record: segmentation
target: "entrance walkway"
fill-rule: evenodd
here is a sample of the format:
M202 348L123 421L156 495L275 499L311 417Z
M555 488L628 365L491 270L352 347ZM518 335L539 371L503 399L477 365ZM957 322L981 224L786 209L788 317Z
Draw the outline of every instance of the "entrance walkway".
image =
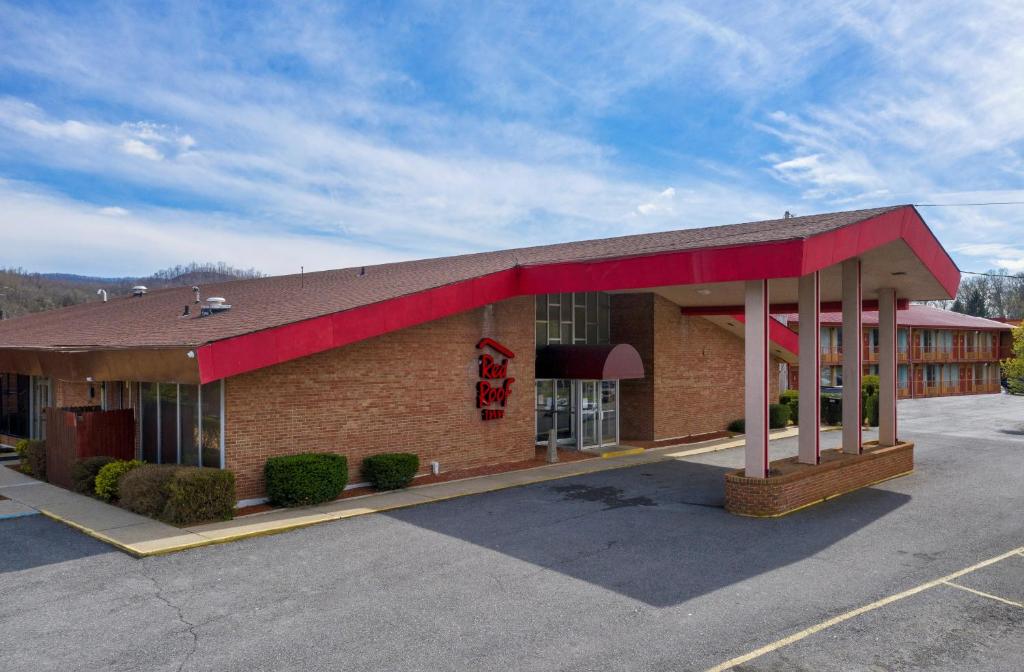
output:
M279 509L240 517L233 520L179 528L133 513L90 497L41 482L7 468L0 468L0 495L49 517L69 525L136 557L165 554L202 546L287 531L330 521L403 508L551 480L697 455L742 446L743 436L699 443L665 447L636 453L629 451L604 459L567 462L528 469L421 486L345 499L310 507ZM790 438L797 435L796 427L772 432L771 440Z

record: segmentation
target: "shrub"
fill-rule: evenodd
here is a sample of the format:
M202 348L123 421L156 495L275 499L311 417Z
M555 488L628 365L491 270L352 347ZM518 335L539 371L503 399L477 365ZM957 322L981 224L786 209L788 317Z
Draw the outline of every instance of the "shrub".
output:
M267 494L272 504L283 506L296 506L314 504L332 500L341 494L347 482L348 474L347 459L343 456L332 453L308 453L295 455L272 457L267 460L264 470Z
M232 518L236 501L235 492L235 476L231 471L214 468L200 467L183 467L173 473L165 488L167 498L160 519L177 526L217 520L228 520Z
M779 403L784 404L794 405L798 401L799 397L799 391L792 389L787 389L780 394Z
M783 428L787 426L790 416L790 408L788 404L769 404L768 410L769 418L769 427L773 429Z
M878 393L880 385L880 379L878 375L866 375L862 377L861 386L862 396L866 397Z
M864 404L864 414L866 423L870 426L875 427L879 426L879 396L877 393L866 397Z
M391 490L406 487L413 479L419 468L419 458L415 454L407 453L386 453L368 457L363 460L362 467L362 474L377 490Z
M727 430L731 432L740 433L745 433L745 420L741 418L731 421L727 426Z
M118 488L120 479L126 474L134 469L141 467L144 463L138 460L115 460L101 467L95 478L95 494L106 501L118 500L119 496Z
M71 473L73 489L76 492L90 495L95 494L95 480L97 475L101 468L110 463L116 459L108 456L95 456L76 461L72 466Z
M175 465L158 465L146 464L126 473L118 484L119 497L121 506L137 513L151 517L157 518L162 514L168 498L167 489L168 483L177 471L186 468Z
M44 441L37 440L21 439L15 445L15 449L21 459L21 472L31 475L40 480L46 481L46 446Z
M799 425L799 401L798 397L793 397L795 398L791 398L787 406L790 412L790 419L794 425Z

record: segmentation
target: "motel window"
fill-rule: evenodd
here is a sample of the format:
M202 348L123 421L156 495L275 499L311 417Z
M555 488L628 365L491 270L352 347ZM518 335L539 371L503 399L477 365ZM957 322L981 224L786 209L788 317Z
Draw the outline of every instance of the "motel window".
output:
M223 382L219 381L200 386L170 383L140 383L139 388L139 412L140 416L142 459L152 463L178 464L219 468L223 466L222 434L223 420Z
M908 387L909 383L909 371L907 365L903 364L898 366L897 370L897 374L898 382L899 387L904 388Z
M5 374L0 374L0 434L23 438L28 438L30 429L30 396L31 380L29 375Z
M908 335L907 330L901 329L897 331L898 348L900 352L906 352L908 343Z
M536 346L541 347L551 344L602 344L610 342L610 295L602 292L587 292L585 293L566 293L539 295L535 297Z

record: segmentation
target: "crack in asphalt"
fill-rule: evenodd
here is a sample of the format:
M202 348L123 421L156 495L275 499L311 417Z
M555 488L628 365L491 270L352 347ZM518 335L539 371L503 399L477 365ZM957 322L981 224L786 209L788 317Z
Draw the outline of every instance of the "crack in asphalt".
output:
M181 672L196 652L198 647L198 635L195 629L199 626L185 618L182 608L168 599L163 592L163 588L157 579L145 570L145 564L143 564L141 573L152 583L155 589L154 597L174 611L180 623L184 625L187 632L192 636L192 644L191 648L179 664L177 668L177 672Z

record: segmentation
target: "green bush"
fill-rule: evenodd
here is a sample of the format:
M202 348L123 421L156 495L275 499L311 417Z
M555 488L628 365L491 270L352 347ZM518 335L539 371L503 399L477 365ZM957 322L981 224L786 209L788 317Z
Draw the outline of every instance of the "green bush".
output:
M790 411L790 419L794 425L799 425L799 401L798 396L790 399L789 403L787 405Z
M880 379L878 375L866 375L862 377L861 386L863 397L867 397L878 393L880 386Z
M21 439L15 445L15 449L21 459L21 472L31 475L40 480L46 481L46 446L44 441L39 440Z
M745 420L741 418L731 421L727 426L727 431L738 433L745 433Z
M267 460L264 470L267 494L272 504L283 506L297 506L315 504L335 499L341 494L348 480L347 458L333 453L307 453L295 455L272 457Z
M126 473L120 481L120 504L129 510L176 525L186 525L215 520L226 520L232 517L236 501L235 494L235 478L233 472L212 468L171 465L153 465L145 464Z
M798 401L799 397L799 391L792 389L787 389L780 394L779 403L793 405Z
M831 426L840 425L842 422L842 400L840 396L836 395L822 395L821 404L821 421L823 425Z
M783 428L787 426L790 416L790 408L788 404L769 404L768 410L769 416L769 428L774 429Z
M107 456L95 456L76 461L72 466L71 473L73 490L78 493L91 495L95 494L95 480L97 475L101 468L110 463L114 462L115 458Z
M164 521L177 525L185 525L217 520L228 520L232 518L236 501L235 490L235 476L231 471L214 468L200 467L183 467L174 473L166 484L167 499L160 517Z
M106 501L113 501L119 498L118 488L120 479L126 474L134 469L142 466L144 462L137 460L115 460L103 466L98 472L95 478L95 494Z
M877 393L866 397L864 404L864 414L866 423L872 427L877 427L879 424L879 396Z
M155 518L162 515L168 496L168 484L176 472L187 467L175 465L160 465L146 464L128 472L120 480L118 486L120 505L125 508L140 514Z
M362 476L378 490L392 490L406 487L413 479L419 468L419 458L415 454L407 453L386 453L368 457L363 460L362 467Z

